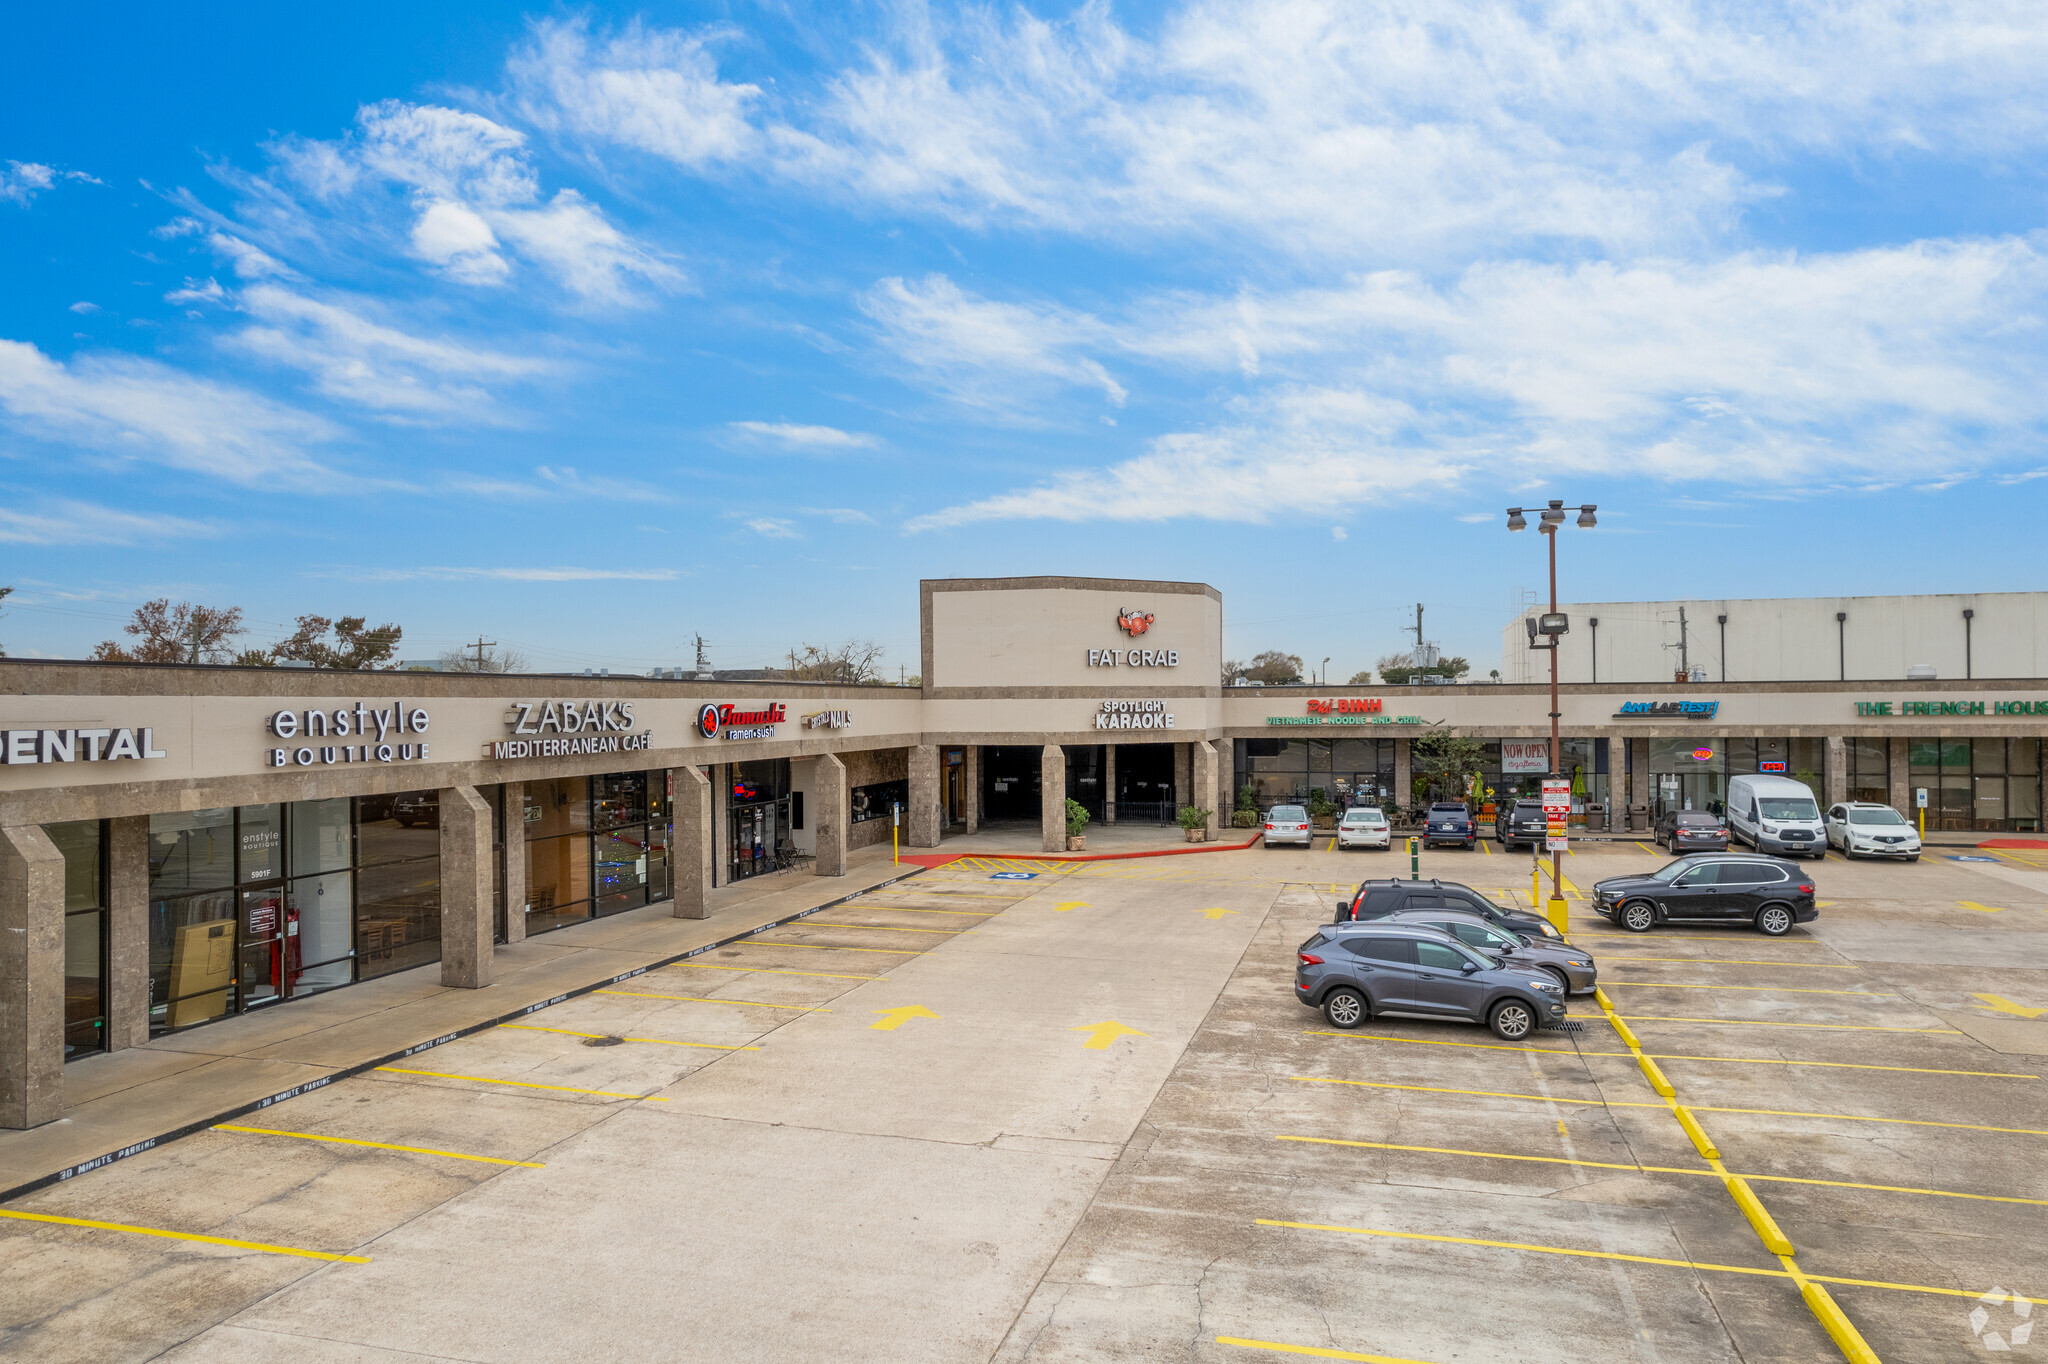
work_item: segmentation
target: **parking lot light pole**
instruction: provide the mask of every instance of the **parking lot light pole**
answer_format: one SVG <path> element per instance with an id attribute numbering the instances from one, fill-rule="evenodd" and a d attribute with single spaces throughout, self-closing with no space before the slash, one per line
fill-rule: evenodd
<path id="1" fill-rule="evenodd" d="M 1550 650 L 1550 775 L 1561 776 L 1561 757 L 1558 644 L 1568 629 L 1568 620 L 1557 608 L 1556 534 L 1567 516 L 1564 502 L 1554 499 L 1539 510 L 1540 532 L 1548 538 L 1550 611 L 1529 626 L 1530 647 Z M 1561 851 L 1552 850 L 1552 889 L 1546 915 L 1562 934 L 1567 929 L 1568 913 L 1562 889 Z M 1582 504 L 1575 524 L 1584 529 L 1596 526 L 1596 504 Z M 1507 528 L 1512 532 L 1526 529 L 1525 508 L 1508 508 Z"/>

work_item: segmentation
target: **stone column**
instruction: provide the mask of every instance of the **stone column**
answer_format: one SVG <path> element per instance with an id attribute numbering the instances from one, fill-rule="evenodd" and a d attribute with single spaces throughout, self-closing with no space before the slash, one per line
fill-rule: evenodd
<path id="1" fill-rule="evenodd" d="M 709 769 L 711 822 L 709 838 L 705 850 L 707 872 L 706 887 L 713 888 L 725 883 L 724 858 L 730 843 L 728 828 L 730 781 L 730 764 L 712 764 Z"/>
<path id="2" fill-rule="evenodd" d="M 1066 800 L 1066 761 L 1063 749 L 1058 745 L 1045 745 L 1042 752 L 1040 781 L 1041 790 L 1042 852 L 1064 851 L 1066 844 L 1065 804 Z"/>
<path id="3" fill-rule="evenodd" d="M 453 988 L 483 988 L 493 983 L 494 908 L 490 873 L 493 840 L 492 815 L 489 805 L 472 786 L 444 787 L 439 794 L 439 826 L 441 911 L 441 984 Z"/>
<path id="4" fill-rule="evenodd" d="M 1104 825 L 1113 826 L 1116 822 L 1116 764 L 1117 744 L 1104 744 L 1103 780 L 1105 784 L 1104 791 Z"/>
<path id="5" fill-rule="evenodd" d="M 1903 737 L 1890 737 L 1888 766 L 1890 805 L 1917 826 L 1918 820 L 1913 803 L 1913 790 L 1909 773 L 1909 741 Z"/>
<path id="6" fill-rule="evenodd" d="M 1413 799 L 1411 783 L 1412 779 L 1411 740 L 1406 737 L 1395 737 L 1395 762 L 1393 804 L 1405 809 Z M 1390 813 L 1390 823 L 1395 821 Z"/>
<path id="7" fill-rule="evenodd" d="M 39 825 L 0 828 L 0 1128 L 32 1128 L 58 1119 L 62 1112 L 63 1039 L 65 1003 L 64 856 Z"/>
<path id="8" fill-rule="evenodd" d="M 505 942 L 508 946 L 526 940 L 527 864 L 526 851 L 524 782 L 508 782 L 503 785 L 501 797 L 504 811 L 504 845 L 498 850 L 500 883 L 503 889 L 506 912 Z M 671 848 L 671 873 L 673 877 L 673 852 Z"/>
<path id="9" fill-rule="evenodd" d="M 1207 840 L 1217 839 L 1220 826 L 1219 813 L 1221 809 L 1218 776 L 1219 762 L 1215 745 L 1203 740 L 1190 745 L 1192 752 L 1193 789 L 1188 803 L 1211 811 L 1205 827 Z"/>
<path id="10" fill-rule="evenodd" d="M 835 754 L 827 753 L 817 757 L 812 780 L 811 795 L 816 848 L 814 870 L 816 875 L 838 877 L 846 874 L 850 817 L 850 782 L 846 764 Z"/>
<path id="11" fill-rule="evenodd" d="M 710 884 L 710 856 L 713 787 L 703 770 L 693 764 L 671 770 L 673 839 L 670 855 L 674 893 L 672 917 L 699 920 L 708 916 L 707 892 Z"/>
<path id="12" fill-rule="evenodd" d="M 973 834 L 978 830 L 981 792 L 979 769 L 979 745 L 968 744 L 964 751 L 964 765 L 966 833 Z"/>
<path id="13" fill-rule="evenodd" d="M 940 846 L 943 823 L 943 799 L 940 753 L 936 745 L 920 744 L 908 748 L 909 799 L 904 834 L 905 846 L 927 848 Z"/>
<path id="14" fill-rule="evenodd" d="M 149 985 L 148 898 L 148 815 L 110 819 L 107 868 L 108 958 L 106 1045 L 110 1051 L 139 1046 L 148 1041 Z"/>
<path id="15" fill-rule="evenodd" d="M 1627 740 L 1629 759 L 1629 778 L 1628 787 L 1630 804 L 1648 806 L 1651 800 L 1651 777 L 1648 760 L 1649 740 L 1632 738 Z"/>
<path id="16" fill-rule="evenodd" d="M 1825 738 L 1824 779 L 1824 804 L 1832 805 L 1846 800 L 1848 778 L 1845 740 L 1839 736 L 1829 736 Z"/>
<path id="17" fill-rule="evenodd" d="M 1177 743 L 1173 745 L 1174 763 L 1174 787 L 1171 802 L 1176 805 L 1191 803 L 1190 793 L 1193 788 L 1191 743 Z"/>

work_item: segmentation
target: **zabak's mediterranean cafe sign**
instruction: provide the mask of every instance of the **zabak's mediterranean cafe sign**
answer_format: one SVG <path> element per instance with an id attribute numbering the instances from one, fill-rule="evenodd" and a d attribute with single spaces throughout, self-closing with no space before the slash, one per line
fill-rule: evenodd
<path id="1" fill-rule="evenodd" d="M 485 757 L 499 760 L 537 757 L 560 757 L 649 750 L 652 746 L 653 731 L 637 730 L 632 701 L 599 702 L 595 701 L 553 700 L 541 702 L 514 702 L 506 720 L 515 736 L 535 735 L 494 741 L 485 746 Z"/>
<path id="2" fill-rule="evenodd" d="M 2048 700 L 1948 701 L 1902 700 L 1896 701 L 1859 701 L 1854 703 L 1858 717 L 1882 717 L 1905 716 L 1919 717 L 2026 716 L 2048 716 Z"/>

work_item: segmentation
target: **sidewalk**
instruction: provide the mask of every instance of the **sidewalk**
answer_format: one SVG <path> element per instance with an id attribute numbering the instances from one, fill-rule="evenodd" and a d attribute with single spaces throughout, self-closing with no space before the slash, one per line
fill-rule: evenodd
<path id="1" fill-rule="evenodd" d="M 1081 853 L 1041 853 L 1041 830 L 1036 823 L 1016 822 L 978 829 L 974 834 L 952 833 L 945 835 L 938 852 L 945 857 L 966 856 L 1028 857 L 1049 860 L 1079 860 L 1107 856 L 1225 850 L 1249 845 L 1259 831 L 1224 828 L 1216 842 L 1191 845 L 1178 825 L 1090 823 L 1085 829 L 1086 847 Z M 931 849 L 919 849 L 919 861 L 928 861 L 934 855 Z"/>
<path id="2" fill-rule="evenodd" d="M 887 847 L 864 849 L 850 856 L 847 876 L 828 879 L 795 872 L 757 878 L 711 891 L 709 918 L 675 919 L 667 902 L 580 924 L 495 950 L 496 983 L 479 991 L 441 987 L 437 963 L 154 1040 L 145 1046 L 75 1061 L 64 1068 L 65 1116 L 38 1128 L 0 1133 L 0 1201 L 129 1155 L 344 1076 L 454 1039 L 537 1008 L 818 909 L 923 868 L 892 865 Z"/>

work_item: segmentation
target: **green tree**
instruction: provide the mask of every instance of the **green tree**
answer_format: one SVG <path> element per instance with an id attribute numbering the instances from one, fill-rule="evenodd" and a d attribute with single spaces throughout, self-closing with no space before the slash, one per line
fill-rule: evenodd
<path id="1" fill-rule="evenodd" d="M 135 643 L 125 646 L 111 639 L 98 644 L 90 657 L 97 661 L 143 663 L 227 663 L 233 659 L 230 641 L 244 632 L 242 608 L 215 608 L 157 598 L 138 607 L 123 632 L 137 638 Z"/>
<path id="2" fill-rule="evenodd" d="M 309 662 L 316 668 L 352 671 L 374 669 L 392 659 L 402 636 L 402 628 L 390 622 L 370 629 L 365 616 L 345 617 L 335 620 L 315 615 L 298 616 L 296 633 L 271 647 L 271 661 Z"/>
<path id="3" fill-rule="evenodd" d="M 1484 742 L 1478 738 L 1455 729 L 1436 729 L 1414 741 L 1411 747 L 1411 767 L 1414 775 L 1426 782 L 1426 788 L 1433 798 L 1462 799 L 1466 796 L 1466 778 L 1484 767 Z"/>

